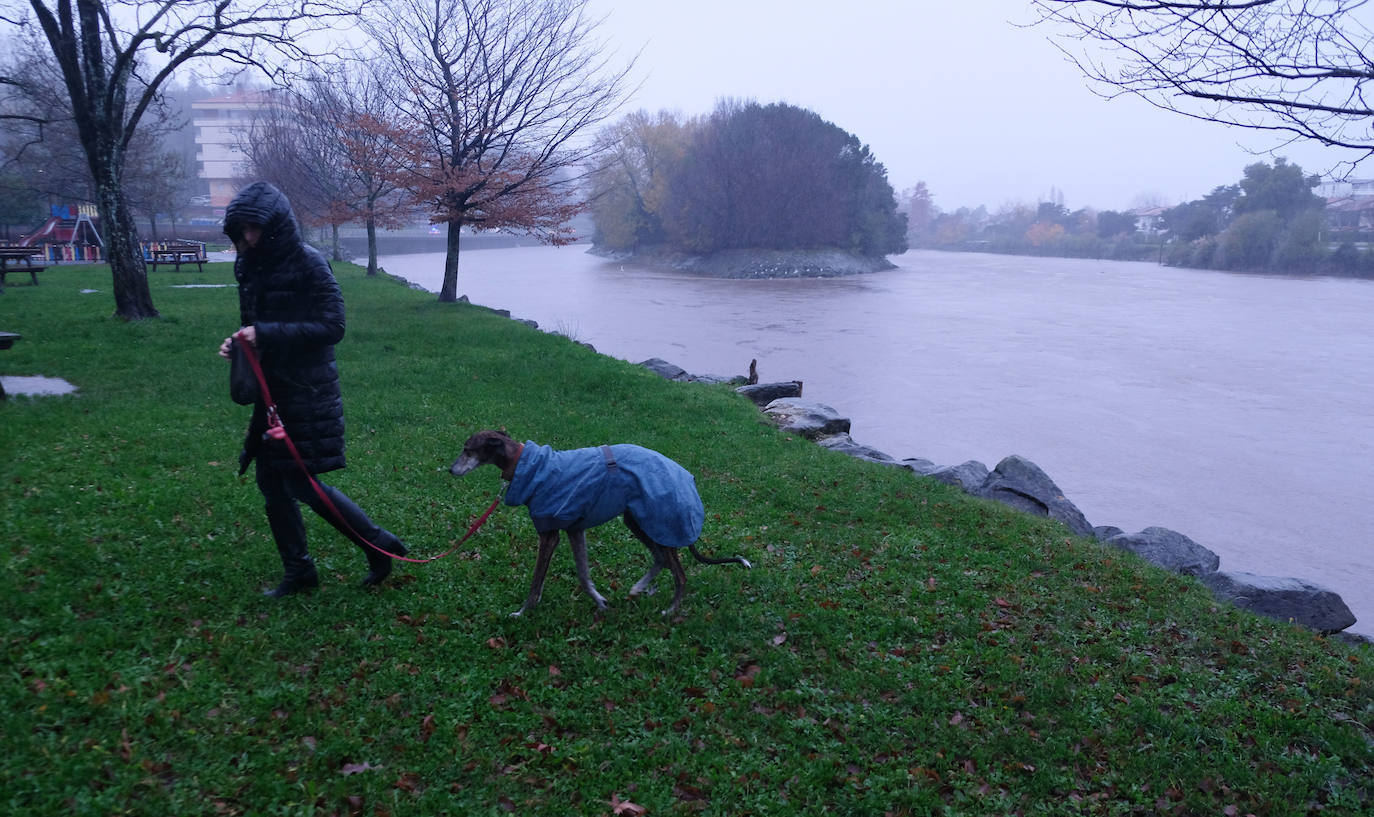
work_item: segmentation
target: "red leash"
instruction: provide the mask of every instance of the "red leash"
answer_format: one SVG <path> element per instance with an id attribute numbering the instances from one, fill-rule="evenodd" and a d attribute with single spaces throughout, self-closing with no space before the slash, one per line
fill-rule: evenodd
<path id="1" fill-rule="evenodd" d="M 285 443 L 294 460 L 306 476 L 315 492 L 334 517 L 336 521 L 352 535 L 355 540 L 393 559 L 420 564 L 431 562 L 449 555 L 480 529 L 500 503 L 501 495 L 497 496 L 486 510 L 469 528 L 463 537 L 449 549 L 438 555 L 427 559 L 415 559 L 392 553 L 374 544 L 359 534 L 349 525 L 309 470 L 298 450 L 286 431 L 270 393 L 265 376 L 251 344 L 235 340 L 240 345 L 260 387 L 262 399 L 266 407 L 268 426 L 267 436 Z"/>

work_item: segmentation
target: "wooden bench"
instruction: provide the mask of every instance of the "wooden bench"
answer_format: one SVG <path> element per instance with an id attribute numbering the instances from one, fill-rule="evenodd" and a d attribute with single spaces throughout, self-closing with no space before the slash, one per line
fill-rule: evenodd
<path id="1" fill-rule="evenodd" d="M 6 275 L 11 272 L 29 272 L 33 285 L 38 285 L 37 273 L 46 268 L 41 248 L 35 247 L 0 246 L 0 292 L 3 292 Z"/>
<path id="2" fill-rule="evenodd" d="M 182 264 L 195 264 L 199 271 L 203 271 L 203 264 L 208 260 L 204 244 L 195 242 L 177 242 L 166 244 L 160 247 L 154 246 L 148 250 L 148 265 L 154 269 L 160 264 L 172 264 L 178 272 Z"/>
<path id="3" fill-rule="evenodd" d="M 20 334 L 8 332 L 0 331 L 0 350 L 5 350 L 10 348 L 14 342 L 22 337 Z M 4 400 L 7 396 L 4 391 L 2 379 L 0 381 L 0 400 Z"/>

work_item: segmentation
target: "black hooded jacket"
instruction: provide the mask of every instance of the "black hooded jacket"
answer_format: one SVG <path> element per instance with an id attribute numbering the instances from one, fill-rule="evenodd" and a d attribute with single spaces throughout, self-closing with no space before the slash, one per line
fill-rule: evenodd
<path id="1" fill-rule="evenodd" d="M 262 233 L 256 247 L 240 253 L 233 268 L 239 289 L 241 324 L 256 326 L 256 350 L 285 429 L 313 474 L 344 467 L 344 421 L 341 394 L 333 346 L 343 338 L 345 330 L 344 302 L 328 262 L 322 254 L 304 242 L 286 196 L 267 182 L 256 182 L 241 190 L 226 208 L 224 232 L 238 245 L 245 224 L 261 225 Z M 262 436 L 267 427 L 266 408 L 260 399 L 254 408 L 240 463 L 244 470 L 254 457 L 264 457 L 274 470 L 298 468 L 283 442 L 265 442 Z"/>

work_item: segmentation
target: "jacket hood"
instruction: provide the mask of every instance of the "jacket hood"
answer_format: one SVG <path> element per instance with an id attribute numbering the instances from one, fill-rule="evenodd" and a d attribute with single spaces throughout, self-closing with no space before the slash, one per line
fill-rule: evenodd
<path id="1" fill-rule="evenodd" d="M 241 190 L 227 206 L 224 223 L 224 232 L 236 245 L 241 239 L 244 226 L 250 224 L 261 225 L 262 235 L 252 253 L 264 259 L 280 258 L 301 245 L 302 239 L 288 199 L 282 192 L 269 183 L 260 181 L 251 184 Z"/>

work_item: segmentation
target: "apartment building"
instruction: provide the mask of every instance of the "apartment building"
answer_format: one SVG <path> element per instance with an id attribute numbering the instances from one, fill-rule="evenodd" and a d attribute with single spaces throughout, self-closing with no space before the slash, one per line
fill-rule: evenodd
<path id="1" fill-rule="evenodd" d="M 272 104 L 272 92 L 255 90 L 237 90 L 228 95 L 203 99 L 192 103 L 193 114 L 192 123 L 196 130 L 195 140 L 197 147 L 196 158 L 199 166 L 198 175 L 207 181 L 210 207 L 224 208 L 235 194 L 242 180 L 248 173 L 247 158 L 239 146 L 249 130 L 258 112 Z"/>

